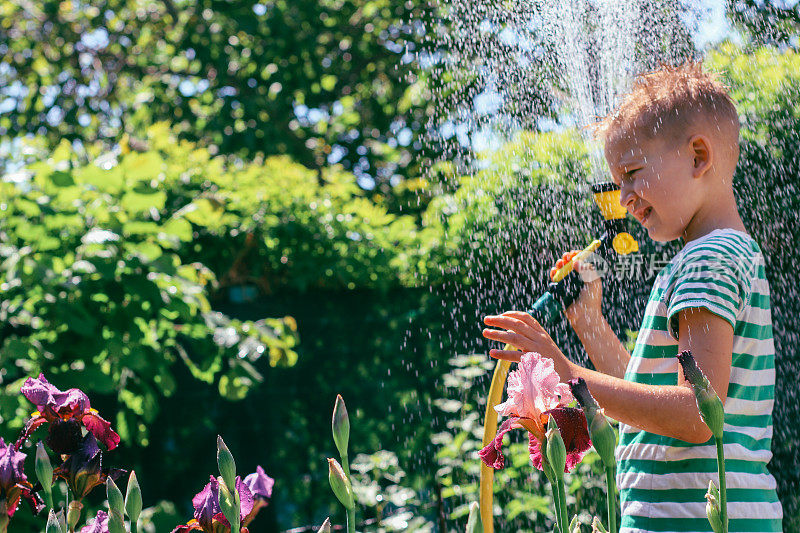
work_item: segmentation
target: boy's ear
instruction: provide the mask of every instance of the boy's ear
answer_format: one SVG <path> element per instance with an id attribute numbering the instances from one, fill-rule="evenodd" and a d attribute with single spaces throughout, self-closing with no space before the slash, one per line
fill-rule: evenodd
<path id="1" fill-rule="evenodd" d="M 707 136 L 698 134 L 691 137 L 689 143 L 693 158 L 693 177 L 698 178 L 702 177 L 711 167 L 713 159 L 713 153 L 710 141 Z"/>

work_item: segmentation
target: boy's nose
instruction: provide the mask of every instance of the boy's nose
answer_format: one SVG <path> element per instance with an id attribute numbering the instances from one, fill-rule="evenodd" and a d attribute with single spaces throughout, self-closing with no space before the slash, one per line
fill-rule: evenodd
<path id="1" fill-rule="evenodd" d="M 622 186 L 620 194 L 620 205 L 625 208 L 630 210 L 631 207 L 636 198 L 636 196 L 631 187 L 626 187 Z"/>

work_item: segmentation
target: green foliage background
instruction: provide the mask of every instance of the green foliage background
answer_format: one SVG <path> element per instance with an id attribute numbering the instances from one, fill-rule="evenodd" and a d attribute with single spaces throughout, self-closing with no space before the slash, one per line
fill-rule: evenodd
<path id="1" fill-rule="evenodd" d="M 600 228 L 586 191 L 591 151 L 575 132 L 520 132 L 470 174 L 422 140 L 437 101 L 464 95 L 418 62 L 430 50 L 436 5 L 413 1 L 352 0 L 226 4 L 106 0 L 79 10 L 71 2 L 0 3 L 0 73 L 4 110 L 0 115 L 4 178 L 0 186 L 0 436 L 13 440 L 32 408 L 17 392 L 24 378 L 42 372 L 59 387 L 82 387 L 123 436 L 123 445 L 106 460 L 137 471 L 158 532 L 189 519 L 191 499 L 214 470 L 215 434 L 223 434 L 243 474 L 261 464 L 276 480 L 274 499 L 256 524 L 263 532 L 344 519 L 328 488 L 325 458 L 335 453 L 329 430 L 334 394 L 343 393 L 351 413 L 352 445 L 366 530 L 458 530 L 477 487 L 479 429 L 490 364 L 482 354 L 489 346 L 477 339 L 483 314 L 528 305 L 541 290 L 553 257 L 593 236 Z M 793 267 L 800 168 L 799 55 L 788 48 L 741 49 L 725 44 L 708 55 L 708 67 L 722 71 L 743 116 L 742 159 L 736 179 L 741 208 L 749 228 L 764 250 L 773 297 L 778 379 L 773 467 L 784 506 L 786 530 L 800 529 L 798 429 L 785 422 L 798 416 L 794 379 L 800 367 Z M 550 497 L 520 442 L 511 445 L 510 467 L 498 476 L 496 516 L 503 528 L 550 528 Z M 605 288 L 607 313 L 616 331 L 635 330 L 650 286 L 647 278 L 612 282 Z M 591 454 L 570 482 L 570 499 L 589 513 L 602 514 L 602 486 Z M 576 338 L 560 324 L 551 331 L 571 356 L 585 359 Z M 655 246 L 636 228 L 643 255 L 675 252 L 675 245 Z M 377 182 L 374 190 L 363 187 L 365 173 Z"/>

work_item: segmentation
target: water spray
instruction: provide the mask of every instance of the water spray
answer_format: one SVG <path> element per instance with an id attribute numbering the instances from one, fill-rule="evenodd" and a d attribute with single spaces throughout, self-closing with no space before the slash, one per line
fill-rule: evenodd
<path id="1" fill-rule="evenodd" d="M 638 243 L 627 230 L 625 220 L 627 211 L 620 203 L 620 188 L 612 182 L 602 182 L 591 185 L 594 199 L 603 217 L 604 231 L 600 237 L 594 240 L 565 264 L 554 274 L 546 292 L 537 300 L 528 312 L 543 325 L 553 323 L 562 315 L 562 311 L 572 304 L 578 296 L 583 284 L 578 274 L 574 269 L 575 262 L 587 259 L 593 253 L 597 253 L 605 262 L 610 262 L 614 254 L 626 255 L 639 250 Z M 488 395 L 485 416 L 483 439 L 483 446 L 488 445 L 496 434 L 498 414 L 493 407 L 499 403 L 510 366 L 510 361 L 498 360 L 493 376 Z M 494 469 L 481 463 L 480 479 L 479 504 L 484 533 L 493 533 L 493 487 Z"/>

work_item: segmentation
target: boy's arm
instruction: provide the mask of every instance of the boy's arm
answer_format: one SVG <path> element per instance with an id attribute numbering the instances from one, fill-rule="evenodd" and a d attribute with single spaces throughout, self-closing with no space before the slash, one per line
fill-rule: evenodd
<path id="1" fill-rule="evenodd" d="M 630 358 L 630 354 L 610 326 L 602 314 L 580 314 L 569 318 L 569 322 L 582 344 L 591 361 L 599 372 L 619 378 L 623 378 Z"/>
<path id="2" fill-rule="evenodd" d="M 507 330 L 484 330 L 484 337 L 511 344 L 525 351 L 535 351 L 554 360 L 556 370 L 564 381 L 578 377 L 584 378 L 591 392 L 607 415 L 619 421 L 646 431 L 695 443 L 706 442 L 711 436 L 711 432 L 700 417 L 693 392 L 679 371 L 678 385 L 672 386 L 655 386 L 636 383 L 584 368 L 568 360 L 537 321 L 525 313 L 511 312 L 495 317 L 487 317 L 487 324 Z M 698 364 L 707 376 L 723 402 L 727 396 L 732 354 L 733 329 L 729 322 L 702 308 L 688 308 L 679 313 L 679 350 L 691 350 Z M 492 357 L 518 361 L 521 351 L 491 350 Z"/>
<path id="3" fill-rule="evenodd" d="M 591 263 L 583 263 L 579 261 L 574 265 L 575 270 L 579 273 L 584 283 L 578 298 L 564 311 L 571 326 L 580 340 L 590 359 L 598 371 L 619 378 L 623 378 L 630 358 L 630 354 L 609 325 L 602 312 L 602 281 Z M 574 257 L 579 251 L 574 249 L 564 255 L 551 271 L 551 279 L 557 269 Z"/>

